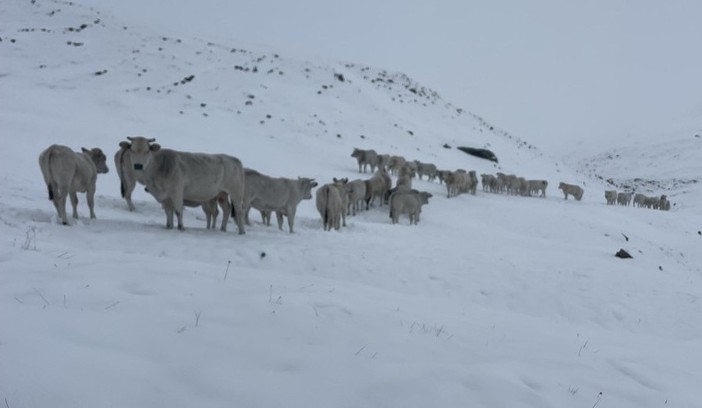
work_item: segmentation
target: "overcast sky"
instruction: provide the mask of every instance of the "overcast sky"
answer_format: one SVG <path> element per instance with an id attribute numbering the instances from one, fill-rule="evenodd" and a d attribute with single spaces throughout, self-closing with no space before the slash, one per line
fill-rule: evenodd
<path id="1" fill-rule="evenodd" d="M 214 40 L 232 39 L 241 45 L 259 46 L 293 57 L 351 62 L 404 72 L 420 83 L 439 92 L 446 100 L 473 112 L 521 138 L 555 152 L 576 150 L 581 140 L 611 142 L 639 133 L 668 128 L 673 122 L 702 116 L 702 1 L 603 0 L 585 1 L 565 0 L 488 0 L 480 1 L 458 0 L 358 0 L 345 2 L 329 0 L 209 0 L 166 2 L 159 0 L 124 0 L 109 3 L 99 0 L 79 0 L 157 29 Z"/>

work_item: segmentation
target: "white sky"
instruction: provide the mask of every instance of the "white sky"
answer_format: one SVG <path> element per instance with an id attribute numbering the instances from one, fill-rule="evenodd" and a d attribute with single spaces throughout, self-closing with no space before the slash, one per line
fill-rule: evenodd
<path id="1" fill-rule="evenodd" d="M 218 0 L 183 1 L 165 7 L 161 0 L 124 0 L 107 4 L 98 0 L 81 0 L 101 8 L 107 7 L 119 17 L 152 25 L 154 29 L 218 40 L 233 39 L 244 46 L 262 46 L 285 55 L 346 61 L 405 72 L 419 82 L 436 90 L 447 100 L 480 115 L 504 129 L 532 143 L 559 153 L 576 149 L 579 141 L 611 141 L 643 132 L 669 128 L 673 122 L 702 115 L 702 58 L 700 51 L 702 3 L 697 1 L 603 0 L 582 2 L 555 0 L 520 1 L 475 1 L 453 0 L 419 1 L 398 0 L 341 2 L 326 0 L 260 0 L 252 1 Z"/>

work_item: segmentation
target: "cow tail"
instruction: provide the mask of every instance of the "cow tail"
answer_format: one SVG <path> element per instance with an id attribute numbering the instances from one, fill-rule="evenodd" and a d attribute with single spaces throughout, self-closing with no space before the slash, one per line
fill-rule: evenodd
<path id="1" fill-rule="evenodd" d="M 120 181 L 120 189 L 121 197 L 124 198 L 125 196 L 125 189 L 126 191 L 122 170 L 123 162 L 124 162 L 123 158 L 126 151 L 126 149 L 125 148 L 121 148 L 119 159 L 119 163 L 117 163 L 117 173 L 119 177 Z"/>
<path id="2" fill-rule="evenodd" d="M 51 157 L 53 154 L 53 149 L 49 150 L 48 154 L 45 159 L 43 157 L 42 160 L 46 162 L 40 163 L 40 165 L 45 182 L 47 186 L 48 194 L 49 201 L 53 201 L 55 195 L 51 185 L 52 180 L 50 162 L 51 164 Z"/>
<path id="3" fill-rule="evenodd" d="M 328 186 L 325 190 L 326 199 L 325 200 L 326 205 L 324 211 L 324 213 L 323 218 L 325 229 L 328 224 L 329 220 L 329 212 L 328 208 L 329 198 L 329 193 L 330 189 Z"/>

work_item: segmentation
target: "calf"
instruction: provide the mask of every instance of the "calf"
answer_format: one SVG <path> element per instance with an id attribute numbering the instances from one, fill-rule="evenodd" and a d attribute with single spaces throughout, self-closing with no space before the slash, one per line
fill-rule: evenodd
<path id="1" fill-rule="evenodd" d="M 65 207 L 66 203 L 66 197 L 70 195 L 73 212 L 73 218 L 78 218 L 77 207 L 78 202 L 77 193 L 86 193 L 87 200 L 91 219 L 96 218 L 94 210 L 94 196 L 96 189 L 97 174 L 103 174 L 108 172 L 105 155 L 99 148 L 87 149 L 82 147 L 81 152 L 74 152 L 69 147 L 60 145 L 51 145 L 39 155 L 39 164 L 43 177 L 48 189 L 49 200 L 53 202 L 59 217 L 64 225 L 69 225 Z"/>

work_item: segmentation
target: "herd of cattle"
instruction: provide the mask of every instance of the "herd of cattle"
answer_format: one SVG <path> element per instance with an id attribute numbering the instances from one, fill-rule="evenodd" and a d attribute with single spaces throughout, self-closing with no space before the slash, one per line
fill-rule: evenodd
<path id="1" fill-rule="evenodd" d="M 120 181 L 121 193 L 131 212 L 135 209 L 131 196 L 138 183 L 161 204 L 166 216 L 166 228 L 173 229 L 175 214 L 178 229 L 183 229 L 183 207 L 201 207 L 205 214 L 207 228 L 214 228 L 220 209 L 222 213 L 221 230 L 225 232 L 231 214 L 234 218 L 240 235 L 245 233 L 245 225 L 250 225 L 249 214 L 251 207 L 259 211 L 264 224 L 270 225 L 272 213 L 276 214 L 279 230 L 287 217 L 289 232 L 294 232 L 294 222 L 298 204 L 303 200 L 312 199 L 312 189 L 319 185 L 314 179 L 301 177 L 296 179 L 270 176 L 244 167 L 238 158 L 224 154 L 191 153 L 162 148 L 153 138 L 130 137 L 120 143 L 114 159 Z M 346 225 L 346 216 L 371 207 L 387 205 L 392 223 L 398 223 L 400 215 L 409 215 L 410 224 L 418 224 L 423 205 L 427 205 L 433 194 L 411 188 L 413 178 L 436 180 L 446 185 L 448 198 L 464 193 L 476 194 L 478 179 L 475 171 L 455 170 L 440 170 L 433 164 L 407 160 L 403 157 L 378 154 L 372 150 L 354 149 L 351 156 L 357 159 L 359 173 L 372 172 L 371 178 L 355 180 L 338 179 L 317 188 L 315 202 L 325 230 L 338 229 Z M 108 172 L 106 155 L 98 147 L 75 152 L 66 146 L 52 145 L 40 154 L 39 164 L 52 201 L 63 224 L 69 224 L 66 212 L 66 198 L 70 196 L 74 218 L 77 218 L 78 192 L 86 193 L 91 218 L 95 218 L 94 203 L 97 175 Z M 483 192 L 546 197 L 547 180 L 527 180 L 521 177 L 499 173 L 495 175 L 481 174 Z M 653 199 L 637 194 L 634 204 L 667 210 L 671 207 L 665 196 Z M 606 191 L 607 204 L 619 203 L 626 206 L 631 200 L 631 194 Z M 580 201 L 584 193 L 581 186 L 559 183 L 566 200 L 569 195 Z M 391 175 L 397 177 L 394 188 Z"/>
<path id="2" fill-rule="evenodd" d="M 642 208 L 657 209 L 665 211 L 670 210 L 670 202 L 665 194 L 658 197 L 651 197 L 638 193 L 635 194 L 631 192 L 618 192 L 615 190 L 607 190 L 604 194 L 607 204 L 608 205 L 615 205 L 628 206 L 633 204 L 633 206 Z"/>

